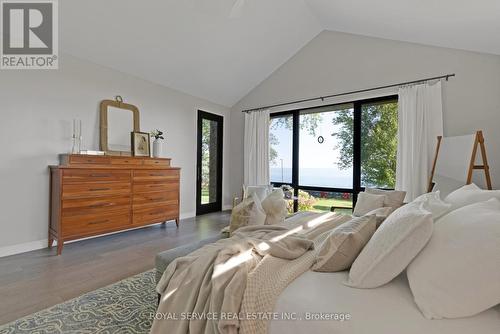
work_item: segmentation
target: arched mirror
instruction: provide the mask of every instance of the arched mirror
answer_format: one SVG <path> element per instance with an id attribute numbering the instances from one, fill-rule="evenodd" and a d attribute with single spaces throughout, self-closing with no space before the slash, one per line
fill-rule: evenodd
<path id="1" fill-rule="evenodd" d="M 131 133 L 140 131 L 139 111 L 137 107 L 131 104 L 124 103 L 122 97 L 118 96 L 113 100 L 103 100 L 100 105 L 100 142 L 101 150 L 110 155 L 132 156 L 131 137 Z"/>

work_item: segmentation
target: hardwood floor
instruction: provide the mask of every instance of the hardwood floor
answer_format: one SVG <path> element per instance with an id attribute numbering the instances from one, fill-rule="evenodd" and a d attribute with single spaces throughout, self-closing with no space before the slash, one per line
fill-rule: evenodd
<path id="1" fill-rule="evenodd" d="M 229 224 L 230 212 L 222 212 L 181 220 L 178 230 L 173 222 L 163 225 L 156 225 L 137 230 L 66 244 L 62 256 L 56 256 L 56 249 L 46 249 L 0 258 L 0 324 L 4 324 L 24 316 L 134 275 L 154 268 L 154 257 L 159 252 L 209 237 L 219 233 L 222 228 Z"/>

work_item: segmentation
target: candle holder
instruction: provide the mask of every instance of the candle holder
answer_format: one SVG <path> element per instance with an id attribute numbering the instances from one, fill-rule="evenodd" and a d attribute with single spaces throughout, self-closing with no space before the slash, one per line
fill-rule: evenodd
<path id="1" fill-rule="evenodd" d="M 79 154 L 81 150 L 81 145 L 83 140 L 82 131 L 82 122 L 81 120 L 73 119 L 73 128 L 72 141 L 72 145 L 71 154 Z"/>

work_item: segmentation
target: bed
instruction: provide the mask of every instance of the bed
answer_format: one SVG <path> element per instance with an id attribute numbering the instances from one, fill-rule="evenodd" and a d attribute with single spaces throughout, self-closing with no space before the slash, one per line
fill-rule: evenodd
<path id="1" fill-rule="evenodd" d="M 239 314 L 236 319 L 221 318 L 214 322 L 209 319 L 197 319 L 181 322 L 176 319 L 156 319 L 151 333 L 236 333 L 249 334 L 314 333 L 437 334 L 500 333 L 500 294 L 498 257 L 500 209 L 500 197 L 500 192 L 487 192 L 469 184 L 463 187 L 446 203 L 439 199 L 439 193 L 426 194 L 392 213 L 370 238 L 348 271 L 326 271 L 316 267 L 319 253 L 328 238 L 344 228 L 365 222 L 367 226 L 373 226 L 377 217 L 371 214 L 355 218 L 329 213 L 302 212 L 287 219 L 285 224 L 241 227 L 232 238 L 204 246 L 186 257 L 171 262 L 156 289 L 162 296 L 158 310 L 162 315 L 201 310 L 217 314 Z M 373 245 L 382 245 L 384 258 L 376 261 L 365 261 L 368 255 L 376 249 Z M 372 271 L 361 280 L 356 280 L 357 264 Z M 389 276 L 385 282 L 379 284 L 365 279 Z M 348 317 L 345 321 L 320 319 L 336 315 Z M 336 249 L 335 254 L 346 254 L 345 248 L 329 247 L 325 249 Z M 251 315 L 265 315 L 272 312 L 272 320 Z M 421 240 L 422 231 L 428 234 L 425 240 Z M 253 256 L 243 258 L 247 252 Z"/>
<path id="2" fill-rule="evenodd" d="M 500 304 L 473 317 L 456 319 L 434 320 L 428 320 L 424 318 L 414 302 L 405 273 L 399 276 L 391 282 L 381 287 L 374 289 L 356 289 L 341 284 L 347 277 L 347 272 L 329 273 L 323 273 L 308 271 L 299 277 L 284 290 L 279 298 L 274 311 L 279 314 L 286 313 L 304 317 L 304 313 L 349 313 L 352 320 L 344 321 L 327 320 L 310 321 L 272 320 L 269 327 L 269 334 L 300 334 L 305 333 L 360 334 L 364 333 L 381 334 L 401 333 L 410 334 L 467 334 L 471 333 L 484 334 L 500 334 Z"/>

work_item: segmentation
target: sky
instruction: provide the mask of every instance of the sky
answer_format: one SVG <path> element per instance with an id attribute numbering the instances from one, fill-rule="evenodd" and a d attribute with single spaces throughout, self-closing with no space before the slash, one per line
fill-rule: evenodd
<path id="1" fill-rule="evenodd" d="M 316 136 L 311 136 L 306 129 L 300 130 L 299 163 L 301 168 L 332 168 L 336 169 L 340 151 L 336 149 L 337 139 L 330 134 L 337 132 L 339 127 L 331 123 L 335 112 L 326 112 L 322 114 L 322 121 L 320 122 L 316 131 Z M 279 141 L 279 145 L 273 146 L 278 153 L 277 165 L 270 166 L 274 168 L 280 167 L 280 159 L 283 159 L 283 168 L 292 168 L 292 130 L 282 126 L 275 130 L 271 129 L 271 132 L 275 134 Z M 324 136 L 324 141 L 322 145 L 318 142 L 318 136 Z"/>
<path id="2" fill-rule="evenodd" d="M 312 136 L 307 129 L 301 129 L 299 134 L 300 138 L 299 155 L 299 183 L 303 185 L 320 186 L 345 187 L 352 187 L 352 169 L 348 170 L 339 170 L 337 163 L 340 155 L 340 151 L 337 147 L 337 138 L 331 135 L 339 130 L 339 126 L 334 125 L 332 121 L 335 111 L 322 113 L 322 118 L 316 130 L 316 135 Z M 273 169 L 280 169 L 281 165 L 281 159 L 283 159 L 283 169 L 292 168 L 292 131 L 284 126 L 282 126 L 277 129 L 270 131 L 275 134 L 279 141 L 279 145 L 273 146 L 278 153 L 277 164 L 270 167 Z M 324 136 L 324 141 L 321 145 L 318 141 L 319 136 Z M 290 174 L 285 171 L 286 179 L 291 178 Z"/>

